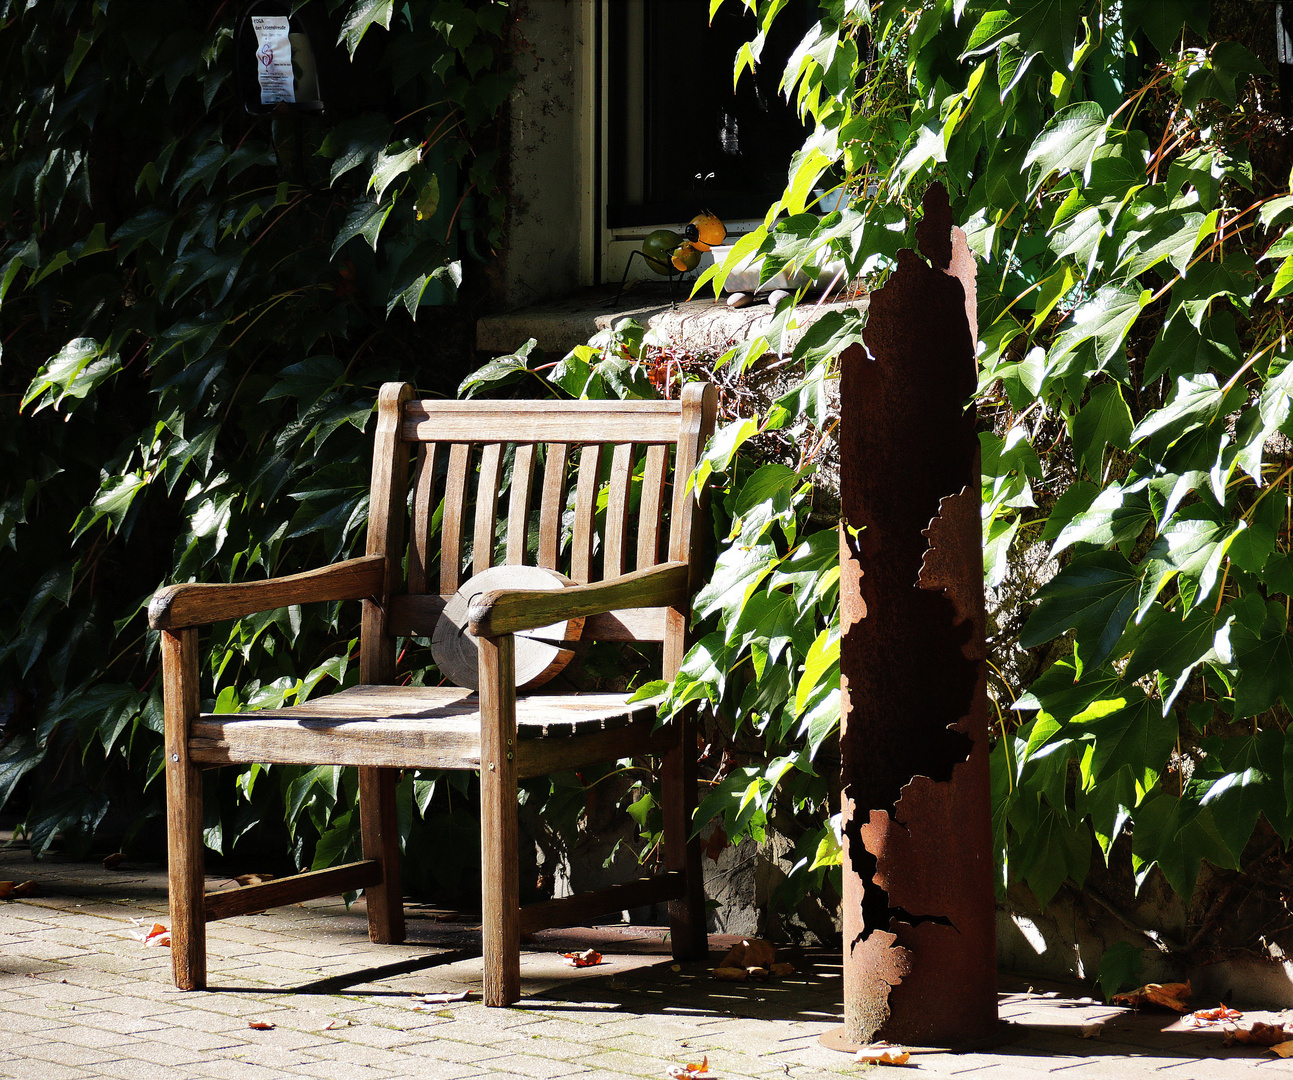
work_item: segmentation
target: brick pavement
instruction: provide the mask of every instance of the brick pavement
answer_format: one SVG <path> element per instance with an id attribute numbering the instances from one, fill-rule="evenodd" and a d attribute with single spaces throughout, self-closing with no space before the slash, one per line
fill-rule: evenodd
<path id="1" fill-rule="evenodd" d="M 38 895 L 0 902 L 0 1077 L 28 1080 L 277 1080 L 283 1078 L 331 1080 L 460 1080 L 481 1076 L 543 1080 L 664 1080 L 668 1066 L 708 1058 L 712 1074 L 725 1080 L 853 1076 L 876 1071 L 818 1043 L 818 1036 L 841 1023 L 839 958 L 823 952 L 800 954 L 797 974 L 773 983 L 734 985 L 712 981 L 704 964 L 673 965 L 661 929 L 618 926 L 547 932 L 526 946 L 522 969 L 524 1000 L 512 1009 L 485 1009 L 478 997 L 414 1012 L 414 994 L 479 991 L 478 935 L 470 925 L 437 921 L 432 912 L 411 907 L 409 943 L 376 947 L 367 942 L 362 907 L 322 901 L 214 924 L 209 929 L 210 991 L 182 993 L 171 987 L 169 950 L 144 946 L 137 935 L 155 920 L 166 922 L 164 878 L 159 868 L 127 864 L 113 872 L 56 858 L 35 863 L 16 845 L 0 850 L 0 879 L 38 881 Z M 1017 1080 L 1049 1074 L 1057 1080 L 1226 1080 L 1240 1076 L 1293 1075 L 1293 1062 L 1221 1045 L 1220 1032 L 1184 1030 L 1164 1015 L 1132 1014 L 1083 998 L 1081 989 L 1003 977 L 999 1005 L 1009 1041 L 987 1053 L 914 1055 L 914 1069 L 927 1076 L 979 1080 Z M 604 965 L 579 971 L 565 966 L 560 953 L 592 944 L 604 952 Z M 272 1022 L 273 1030 L 252 1030 L 252 1020 Z"/>

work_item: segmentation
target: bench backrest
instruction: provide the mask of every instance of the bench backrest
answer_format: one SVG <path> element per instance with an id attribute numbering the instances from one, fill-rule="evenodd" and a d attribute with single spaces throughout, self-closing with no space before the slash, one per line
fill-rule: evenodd
<path id="1" fill-rule="evenodd" d="M 468 401 L 414 400 L 408 384 L 388 383 L 380 391 L 372 477 L 367 553 L 387 556 L 385 597 L 365 604 L 362 655 L 365 682 L 388 682 L 393 672 L 394 636 L 430 636 L 445 602 L 469 576 L 501 563 L 536 565 L 556 570 L 581 583 L 607 579 L 666 561 L 688 561 L 695 569 L 703 536 L 699 504 L 685 485 L 714 426 L 717 394 L 709 383 L 687 383 L 678 401 Z M 687 612 L 660 608 L 627 610 L 588 619 L 585 637 L 665 642 L 665 676 L 671 678 L 685 650 Z"/>

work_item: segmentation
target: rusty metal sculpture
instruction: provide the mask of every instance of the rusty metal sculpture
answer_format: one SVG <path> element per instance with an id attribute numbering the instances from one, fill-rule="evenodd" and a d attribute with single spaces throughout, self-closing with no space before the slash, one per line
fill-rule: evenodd
<path id="1" fill-rule="evenodd" d="M 935 185 L 926 193 L 917 242 L 925 259 L 904 249 L 887 284 L 871 297 L 864 349 L 855 346 L 842 356 L 841 414 L 842 718 L 845 1026 L 835 1043 L 856 1046 L 882 1039 L 921 1046 L 968 1046 L 992 1041 L 996 1034 L 995 934 L 988 757 L 979 450 L 973 407 L 965 407 L 976 386 L 973 262 L 960 230 L 953 230 L 946 191 Z"/>

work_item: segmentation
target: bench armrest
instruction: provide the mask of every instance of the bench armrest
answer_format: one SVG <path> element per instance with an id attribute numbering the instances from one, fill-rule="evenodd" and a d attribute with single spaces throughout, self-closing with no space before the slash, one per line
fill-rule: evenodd
<path id="1" fill-rule="evenodd" d="M 604 581 L 550 591 L 540 590 L 498 589 L 484 593 L 471 604 L 468 614 L 470 631 L 478 637 L 492 637 L 545 626 L 562 620 L 626 608 L 663 606 L 683 608 L 688 604 L 690 568 L 689 563 L 680 561 L 664 563 Z"/>
<path id="2" fill-rule="evenodd" d="M 385 556 L 368 555 L 302 573 L 240 584 L 200 583 L 177 584 L 158 590 L 149 605 L 149 622 L 152 629 L 171 630 L 237 618 L 263 611 L 309 602 L 360 599 L 382 595 L 384 589 Z"/>

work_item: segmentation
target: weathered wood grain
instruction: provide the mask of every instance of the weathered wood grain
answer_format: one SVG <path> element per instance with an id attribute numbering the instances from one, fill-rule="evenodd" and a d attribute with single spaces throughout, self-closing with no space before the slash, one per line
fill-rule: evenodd
<path id="1" fill-rule="evenodd" d="M 509 633 L 555 622 L 559 619 L 621 609 L 661 606 L 685 606 L 690 568 L 688 562 L 671 562 L 620 576 L 612 580 L 574 586 L 552 593 L 506 590 L 496 590 L 484 594 L 470 606 L 469 627 L 478 637 Z"/>
<path id="2" fill-rule="evenodd" d="M 530 933 L 554 927 L 586 925 L 589 920 L 614 912 L 676 899 L 684 894 L 685 882 L 682 873 L 667 873 L 565 897 L 526 905 L 520 909 L 520 926 L 522 933 Z"/>
<path id="3" fill-rule="evenodd" d="M 603 579 L 609 579 L 624 573 L 628 531 L 634 445 L 630 443 L 616 444 L 613 450 L 608 486 L 603 553 Z"/>
<path id="4" fill-rule="evenodd" d="M 365 860 L 275 879 L 256 885 L 210 892 L 205 895 L 205 921 L 215 921 L 326 896 L 332 896 L 378 884 L 382 875 L 381 865 L 376 860 Z"/>
<path id="5" fill-rule="evenodd" d="M 506 635 L 480 642 L 482 888 L 482 949 L 484 972 L 484 1004 L 503 1007 L 520 997 L 519 951 L 520 943 L 517 790 L 515 675 L 513 669 L 513 637 Z"/>
<path id="6" fill-rule="evenodd" d="M 258 581 L 232 584 L 206 583 L 186 583 L 165 587 L 155 594 L 149 606 L 150 627 L 160 630 L 177 630 L 187 626 L 205 625 L 291 605 L 325 601 L 356 600 L 380 594 L 385 580 L 385 558 L 380 555 L 368 555 L 306 572 Z"/>
<path id="7" fill-rule="evenodd" d="M 505 562 L 516 565 L 526 562 L 529 530 L 529 512 L 534 476 L 535 447 L 532 443 L 515 446 L 508 502 Z"/>
<path id="8" fill-rule="evenodd" d="M 479 469 L 475 509 L 473 543 L 473 574 L 479 574 L 493 565 L 493 557 L 502 461 L 501 457 L 502 447 L 500 443 L 489 443 L 483 447 Z"/>
<path id="9" fill-rule="evenodd" d="M 460 584 L 463 559 L 462 545 L 465 523 L 471 446 L 466 443 L 454 443 L 450 450 L 444 500 L 444 511 L 441 522 L 440 581 L 440 594 L 453 594 Z"/>
<path id="10" fill-rule="evenodd" d="M 565 478 L 570 447 L 565 443 L 552 443 L 547 446 L 541 498 L 539 544 L 537 561 L 540 566 L 559 570 L 558 562 L 560 553 L 562 516 L 565 508 Z"/>
<path id="11" fill-rule="evenodd" d="M 575 501 L 575 510 L 571 541 L 571 564 L 570 577 L 581 584 L 592 580 L 594 527 L 600 481 L 600 469 L 603 447 L 600 443 L 581 447 Z"/>
<path id="12" fill-rule="evenodd" d="M 168 875 L 173 975 L 177 988 L 189 990 L 206 988 L 206 967 L 204 901 L 203 784 L 200 772 L 194 765 L 189 755 L 188 731 L 199 710 L 197 630 L 189 626 L 176 632 L 163 631 L 160 637 L 162 664 L 165 768 L 167 803 Z"/>
<path id="13" fill-rule="evenodd" d="M 678 438 L 678 401 L 537 401 L 511 400 L 506 402 L 484 401 L 453 402 L 441 401 L 412 401 L 404 412 L 403 437 L 409 441 L 512 442 L 674 442 Z"/>

